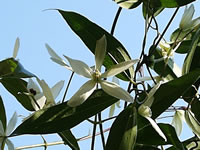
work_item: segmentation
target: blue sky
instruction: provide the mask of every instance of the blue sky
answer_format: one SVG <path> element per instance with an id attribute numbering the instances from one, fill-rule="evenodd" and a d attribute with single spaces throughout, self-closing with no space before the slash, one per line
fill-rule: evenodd
<path id="1" fill-rule="evenodd" d="M 89 0 L 81 1 L 75 0 L 71 1 L 63 0 L 14 0 L 0 0 L 0 17 L 1 21 L 0 26 L 0 60 L 7 58 L 12 56 L 13 49 L 16 37 L 20 37 L 20 49 L 17 57 L 26 69 L 35 74 L 40 78 L 45 80 L 51 87 L 57 82 L 61 80 L 65 80 L 65 87 L 69 78 L 70 72 L 64 68 L 52 62 L 49 58 L 49 56 L 45 47 L 45 43 L 47 43 L 61 56 L 64 54 L 70 57 L 84 61 L 90 66 L 94 65 L 94 57 L 91 53 L 78 37 L 74 34 L 57 11 L 53 10 L 45 10 L 48 9 L 57 8 L 69 11 L 74 11 L 83 15 L 92 21 L 101 26 L 108 31 L 110 31 L 113 20 L 118 7 L 112 0 L 103 0 L 99 1 L 95 0 Z M 117 25 L 115 35 L 119 41 L 121 41 L 128 51 L 133 59 L 138 58 L 141 49 L 144 30 L 144 20 L 142 16 L 141 7 L 136 8 L 138 9 L 130 10 L 122 10 L 122 12 Z M 29 114 L 0 84 L 0 94 L 4 101 L 8 118 L 10 118 L 14 111 L 17 111 L 18 115 L 26 116 Z M 42 143 L 40 136 L 23 136 L 21 137 L 16 137 L 11 139 L 17 147 L 25 145 Z M 69 99 L 73 94 L 86 81 L 82 77 L 76 76 L 73 80 L 66 99 Z M 73 130 L 77 138 L 87 135 L 92 128 L 93 127 L 86 122 Z M 167 9 L 157 18 L 160 25 L 160 32 L 164 28 L 174 9 Z M 166 39 L 169 39 L 169 35 L 177 28 L 184 8 L 182 8 L 175 19 L 175 21 L 170 28 L 166 35 Z M 46 136 L 48 142 L 60 140 L 57 135 Z M 89 139 L 88 141 L 80 142 L 80 147 L 83 149 L 88 149 L 90 141 Z M 147 45 L 151 44 L 154 37 L 152 32 L 148 37 Z M 49 150 L 57 148 L 61 150 L 67 149 L 64 145 L 57 147 L 48 147 Z M 200 16 L 200 10 L 196 9 L 195 16 Z M 179 57 L 177 57 L 178 63 L 180 67 L 182 62 Z M 61 99 L 64 91 L 63 89 L 60 95 L 57 100 L 57 101 Z M 101 149 L 101 145 L 99 143 L 95 149 Z M 196 2 L 196 6 L 199 6 L 199 2 Z M 34 148 L 38 150 L 43 148 Z M 106 117 L 107 113 L 103 116 Z M 21 119 L 17 122 L 20 123 Z"/>

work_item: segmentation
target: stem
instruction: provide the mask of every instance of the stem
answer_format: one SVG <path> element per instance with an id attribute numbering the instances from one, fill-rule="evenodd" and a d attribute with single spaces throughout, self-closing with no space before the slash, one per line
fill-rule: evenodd
<path id="1" fill-rule="evenodd" d="M 122 9 L 123 8 L 119 7 L 114 19 L 111 30 L 110 34 L 111 33 L 112 36 L 114 33 L 114 32 L 118 19 Z"/>
<path id="2" fill-rule="evenodd" d="M 62 101 L 62 104 L 64 102 L 66 95 L 72 80 L 74 73 L 75 72 L 72 72 L 69 80 L 64 94 Z"/>
<path id="3" fill-rule="evenodd" d="M 155 85 L 156 83 L 156 82 L 152 75 L 150 70 L 148 66 L 146 64 L 147 70 L 149 74 L 152 79 L 152 80 L 154 83 Z"/>
<path id="4" fill-rule="evenodd" d="M 105 149 L 105 139 L 103 131 L 103 125 L 101 121 L 102 120 L 101 116 L 101 112 L 99 113 L 98 114 L 98 119 L 100 123 L 99 124 L 99 128 L 100 130 L 102 143 L 103 149 Z"/>
<path id="5" fill-rule="evenodd" d="M 179 9 L 179 7 L 177 7 L 171 18 L 165 28 L 157 42 L 154 46 L 154 50 L 150 52 L 152 53 L 148 54 L 151 55 L 155 52 L 155 49 L 158 45 L 161 40 L 168 29 L 170 25 L 175 17 Z"/>
<path id="6" fill-rule="evenodd" d="M 95 138 L 96 130 L 96 126 L 98 125 L 94 124 L 93 127 L 92 141 L 91 144 L 91 150 L 94 150 Z M 96 114 L 94 120 L 96 123 L 97 119 L 97 115 Z"/>
<path id="7" fill-rule="evenodd" d="M 62 141 L 59 141 L 55 142 L 48 143 L 38 144 L 32 145 L 24 146 L 16 148 L 16 150 L 28 149 L 33 148 L 40 147 L 51 146 L 63 144 L 65 143 Z"/>
<path id="8" fill-rule="evenodd" d="M 95 122 L 89 119 L 87 119 L 87 121 L 93 124 L 101 124 L 105 122 L 116 118 L 118 116 L 114 116 L 109 118 L 96 122 Z"/>

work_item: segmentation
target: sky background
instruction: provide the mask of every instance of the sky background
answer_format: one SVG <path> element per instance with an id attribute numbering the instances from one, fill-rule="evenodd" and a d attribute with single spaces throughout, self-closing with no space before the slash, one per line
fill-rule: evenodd
<path id="1" fill-rule="evenodd" d="M 51 87 L 60 80 L 65 80 L 65 88 L 71 72 L 52 62 L 45 47 L 45 43 L 47 43 L 61 56 L 64 54 L 70 57 L 84 61 L 90 66 L 94 65 L 94 57 L 93 55 L 76 35 L 69 27 L 59 13 L 55 10 L 45 10 L 54 8 L 69 11 L 73 11 L 81 14 L 102 27 L 109 32 L 111 28 L 113 20 L 118 8 L 117 4 L 110 0 L 72 0 L 23 0 L 0 0 L 0 53 L 0 60 L 8 58 L 12 56 L 14 44 L 17 37 L 20 37 L 20 48 L 17 58 L 24 67 L 31 72 L 37 75 L 40 79 L 44 79 L 49 85 Z M 144 31 L 144 20 L 142 16 L 141 6 L 132 10 L 127 10 L 123 9 L 117 24 L 114 36 L 126 47 L 133 60 L 134 59 L 138 58 L 141 50 Z M 3 98 L 6 110 L 8 120 L 16 110 L 19 115 L 26 116 L 30 114 L 16 101 L 14 97 L 10 94 L 0 85 L 0 94 Z M 32 136 L 26 135 L 24 136 L 11 138 L 16 148 L 17 147 L 27 145 L 43 143 L 40 136 Z M 85 122 L 79 126 L 74 128 L 73 131 L 74 135 L 78 138 L 88 135 L 90 130 L 92 133 L 92 127 L 89 123 Z M 86 80 L 76 74 L 68 92 L 67 99 L 69 99 L 79 88 Z M 161 33 L 163 29 L 174 11 L 174 9 L 166 9 L 157 19 L 159 27 Z M 182 15 L 184 8 L 181 8 L 173 23 L 166 34 L 165 38 L 168 40 L 171 33 L 177 28 Z M 61 140 L 56 134 L 45 136 L 47 142 L 57 141 Z M 90 145 L 90 140 L 79 142 L 81 149 L 89 149 Z M 150 33 L 147 38 L 147 45 L 146 52 L 148 52 L 148 46 L 151 44 L 155 34 Z M 61 150 L 70 149 L 67 147 L 62 145 L 58 146 L 48 147 L 48 150 L 58 149 Z M 199 2 L 194 2 L 196 8 L 195 17 L 200 16 Z M 182 57 L 175 57 L 175 61 L 177 61 L 180 68 L 184 58 Z M 102 150 L 100 141 L 97 141 L 96 150 Z M 182 134 L 181 138 L 185 138 L 189 131 L 187 130 Z M 64 88 L 57 100 L 57 101 L 61 100 L 64 92 Z M 126 84 L 120 81 L 121 84 L 126 88 Z M 103 118 L 107 117 L 108 113 L 104 113 Z M 36 148 L 32 150 L 39 150 L 44 148 Z M 21 121 L 21 118 L 18 119 L 18 125 Z M 106 129 L 110 123 L 104 126 Z"/>

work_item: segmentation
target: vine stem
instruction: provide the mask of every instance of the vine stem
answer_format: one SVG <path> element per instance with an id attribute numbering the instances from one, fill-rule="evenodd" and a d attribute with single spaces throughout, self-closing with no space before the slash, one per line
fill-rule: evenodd
<path id="1" fill-rule="evenodd" d="M 158 45 L 166 32 L 171 24 L 177 13 L 179 9 L 179 7 L 177 7 L 175 11 L 169 21 L 165 28 L 160 36 L 160 37 L 154 46 L 154 50 L 150 52 L 152 53 L 148 54 L 151 55 L 154 53 L 155 49 Z"/>
<path id="2" fill-rule="evenodd" d="M 98 119 L 100 123 L 99 124 L 100 133 L 102 142 L 103 149 L 105 149 L 105 139 L 103 129 L 103 125 L 101 121 L 102 121 L 101 115 L 101 111 L 99 114 L 98 112 Z"/>
<path id="3" fill-rule="evenodd" d="M 74 75 L 74 72 L 72 72 L 69 80 L 64 94 L 62 101 L 62 104 L 64 102 L 67 92 L 71 83 L 72 79 Z"/>
<path id="4" fill-rule="evenodd" d="M 122 10 L 122 7 L 119 7 L 114 19 L 111 30 L 110 34 L 111 32 L 111 35 L 114 35 L 115 28 L 119 17 Z"/>
<path id="5" fill-rule="evenodd" d="M 95 140 L 96 130 L 96 126 L 98 125 L 94 124 L 93 127 L 92 141 L 91 144 L 91 150 L 94 150 Z M 97 115 L 95 115 L 94 122 L 97 122 Z"/>

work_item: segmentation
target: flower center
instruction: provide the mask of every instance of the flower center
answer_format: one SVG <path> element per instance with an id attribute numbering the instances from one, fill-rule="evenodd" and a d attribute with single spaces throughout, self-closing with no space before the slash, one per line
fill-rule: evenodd
<path id="1" fill-rule="evenodd" d="M 95 69 L 92 75 L 93 78 L 92 78 L 95 82 L 99 82 L 101 74 L 99 71 L 100 70 Z"/>

